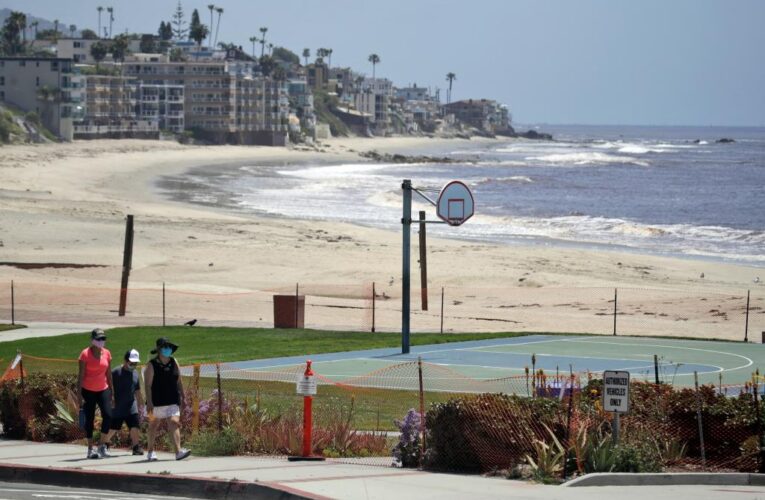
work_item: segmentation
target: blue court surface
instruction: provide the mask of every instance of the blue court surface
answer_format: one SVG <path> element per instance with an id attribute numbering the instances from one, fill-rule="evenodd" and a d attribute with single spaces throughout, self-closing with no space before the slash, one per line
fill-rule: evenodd
<path id="1" fill-rule="evenodd" d="M 230 363 L 225 366 L 225 376 L 233 378 L 248 375 L 253 378 L 278 373 L 301 374 L 307 358 L 312 360 L 314 372 L 329 382 L 409 388 L 416 383 L 416 361 L 420 356 L 426 368 L 426 381 L 432 388 L 434 380 L 441 380 L 438 390 L 447 390 L 451 384 L 466 384 L 525 378 L 526 368 L 532 369 L 532 354 L 535 358 L 535 368 L 551 376 L 559 372 L 592 373 L 595 377 L 605 370 L 628 370 L 635 379 L 655 380 L 654 354 L 658 357 L 660 380 L 680 386 L 694 385 L 694 372 L 698 373 L 700 383 L 734 385 L 750 381 L 756 368 L 765 368 L 765 345 L 739 342 L 705 341 L 640 337 L 530 335 L 522 337 L 415 346 L 408 355 L 401 354 L 400 348 L 390 348 L 267 359 Z"/>

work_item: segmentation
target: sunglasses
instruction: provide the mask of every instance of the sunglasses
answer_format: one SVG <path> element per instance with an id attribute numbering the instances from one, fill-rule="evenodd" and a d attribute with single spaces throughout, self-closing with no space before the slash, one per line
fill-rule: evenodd
<path id="1" fill-rule="evenodd" d="M 139 364 L 136 362 L 128 362 L 129 366 L 134 367 L 135 367 Z"/>

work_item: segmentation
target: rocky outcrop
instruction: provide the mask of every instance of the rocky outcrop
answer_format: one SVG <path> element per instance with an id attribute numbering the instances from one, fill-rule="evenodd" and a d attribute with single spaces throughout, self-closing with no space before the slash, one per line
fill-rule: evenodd
<path id="1" fill-rule="evenodd" d="M 734 139 L 730 138 L 721 138 L 717 140 L 716 143 L 735 143 L 736 141 Z"/>

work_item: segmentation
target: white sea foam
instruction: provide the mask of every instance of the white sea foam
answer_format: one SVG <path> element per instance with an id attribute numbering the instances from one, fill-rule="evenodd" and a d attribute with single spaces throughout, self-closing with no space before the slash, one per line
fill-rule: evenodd
<path id="1" fill-rule="evenodd" d="M 526 176 L 511 176 L 507 177 L 502 177 L 496 178 L 486 177 L 475 182 L 476 185 L 497 184 L 497 183 L 506 184 L 515 184 L 532 183 L 534 182 L 530 177 Z"/>
<path id="2" fill-rule="evenodd" d="M 554 154 L 547 154 L 549 155 L 527 157 L 526 160 L 531 161 L 543 162 L 548 164 L 559 165 L 593 165 L 615 163 L 622 163 L 633 164 L 641 166 L 649 166 L 648 162 L 630 156 L 614 155 L 598 152 L 575 152 L 577 153 Z"/>

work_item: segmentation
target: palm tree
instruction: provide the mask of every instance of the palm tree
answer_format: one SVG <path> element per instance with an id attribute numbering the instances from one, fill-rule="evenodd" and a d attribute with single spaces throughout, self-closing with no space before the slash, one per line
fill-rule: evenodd
<path id="1" fill-rule="evenodd" d="M 261 32 L 262 36 L 260 41 L 261 43 L 261 57 L 263 57 L 264 53 L 266 38 L 266 34 L 268 30 L 268 28 L 266 27 L 262 27 L 258 30 Z"/>
<path id="2" fill-rule="evenodd" d="M 374 53 L 369 55 L 368 60 L 368 61 L 372 63 L 373 67 L 373 79 L 375 79 L 375 70 L 376 64 L 380 63 L 380 56 Z"/>
<path id="3" fill-rule="evenodd" d="M 201 48 L 201 44 L 204 39 L 209 35 L 209 29 L 205 24 L 198 23 L 191 27 L 189 37 L 197 43 L 198 47 L 197 54 L 197 59 Z"/>
<path id="4" fill-rule="evenodd" d="M 33 21 L 30 25 L 34 30 L 34 39 L 37 39 L 38 33 L 38 29 L 39 21 L 35 21 L 37 20 Z"/>
<path id="5" fill-rule="evenodd" d="M 59 21 L 60 20 L 56 19 L 54 21 L 54 38 L 56 42 L 58 40 L 59 30 Z"/>
<path id="6" fill-rule="evenodd" d="M 212 30 L 214 15 L 215 5 L 213 4 L 208 4 L 207 7 L 209 9 L 211 17 L 210 29 L 211 33 L 209 34 L 212 34 Z M 215 45 L 213 44 L 212 44 L 213 46 Z"/>
<path id="7" fill-rule="evenodd" d="M 7 43 L 12 54 L 20 53 L 23 50 L 24 42 L 26 37 L 25 32 L 27 24 L 26 15 L 19 11 L 12 11 L 9 17 L 5 20 L 4 27 L 0 31 L 5 42 Z"/>
<path id="8" fill-rule="evenodd" d="M 449 83 L 449 87 L 447 93 L 447 104 L 451 103 L 451 98 L 453 81 L 456 80 L 456 74 L 452 72 L 448 72 L 446 76 L 446 79 Z"/>
<path id="9" fill-rule="evenodd" d="M 249 40 L 252 44 L 252 56 L 254 60 L 255 58 L 255 45 L 258 41 L 258 38 L 254 36 L 250 36 Z"/>
<path id="10" fill-rule="evenodd" d="M 326 53 L 328 58 L 328 67 L 331 68 L 331 59 L 333 51 L 332 47 L 328 49 L 326 49 Z"/>
<path id="11" fill-rule="evenodd" d="M 268 45 L 269 51 L 269 55 L 272 56 L 273 54 L 273 50 L 274 46 L 273 43 L 269 43 Z"/>
<path id="12" fill-rule="evenodd" d="M 97 32 L 99 39 L 101 35 L 101 16 L 104 9 L 102 6 L 98 6 L 97 8 L 98 14 L 98 30 Z"/>
<path id="13" fill-rule="evenodd" d="M 304 48 L 302 54 L 303 59 L 304 57 L 305 62 L 305 66 L 309 65 L 308 64 L 308 59 L 310 56 L 310 49 L 308 48 Z"/>
<path id="14" fill-rule="evenodd" d="M 323 63 L 323 59 L 327 56 L 327 49 L 323 48 L 318 48 L 316 51 L 317 63 Z"/>
<path id="15" fill-rule="evenodd" d="M 76 25 L 73 24 L 69 25 L 70 37 L 70 38 L 74 38 L 74 32 L 75 32 L 77 28 Z"/>
<path id="16" fill-rule="evenodd" d="M 215 10 L 218 14 L 218 19 L 216 27 L 214 40 L 214 44 L 217 44 L 218 35 L 219 31 L 219 26 L 221 17 L 224 10 L 222 7 L 216 7 Z"/>
<path id="17" fill-rule="evenodd" d="M 109 14 L 109 38 L 112 38 L 112 32 L 114 17 L 113 15 L 114 11 L 113 7 L 107 7 L 107 9 L 106 9 Z"/>

